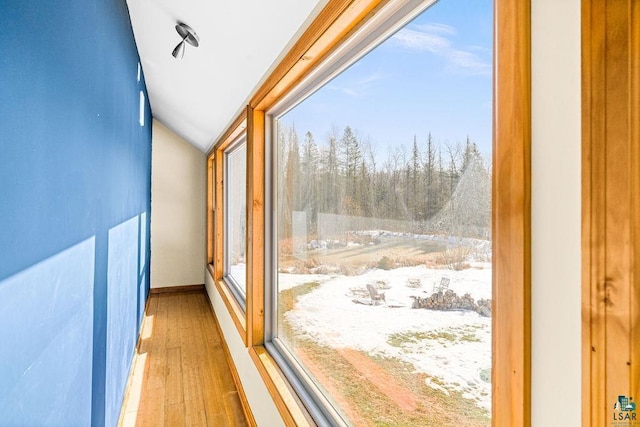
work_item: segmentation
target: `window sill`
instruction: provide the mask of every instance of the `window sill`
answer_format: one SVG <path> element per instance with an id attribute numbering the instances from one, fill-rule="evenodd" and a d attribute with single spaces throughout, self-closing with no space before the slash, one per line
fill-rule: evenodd
<path id="1" fill-rule="evenodd" d="M 220 294 L 225 305 L 230 314 L 237 329 L 246 347 L 247 343 L 246 318 L 243 309 L 237 301 L 228 285 L 221 278 L 217 278 L 212 263 L 207 266 L 209 274 L 210 274 L 217 289 Z"/>
<path id="2" fill-rule="evenodd" d="M 277 408 L 281 415 L 286 426 L 291 427 L 301 426 L 299 427 L 314 426 L 318 425 L 313 420 L 304 405 L 279 367 L 276 362 L 268 352 L 264 346 L 255 346 L 248 349 L 249 353 L 259 372 Z"/>
<path id="3" fill-rule="evenodd" d="M 317 425 L 313 420 L 286 377 L 264 346 L 254 346 L 248 348 L 249 354 L 256 367 L 286 426 L 291 427 L 313 427 Z M 207 268 L 220 295 L 235 324 L 246 346 L 247 342 L 247 336 L 244 318 L 244 313 L 234 297 L 227 284 L 221 279 L 216 279 L 215 271 L 213 265 L 209 264 Z"/>

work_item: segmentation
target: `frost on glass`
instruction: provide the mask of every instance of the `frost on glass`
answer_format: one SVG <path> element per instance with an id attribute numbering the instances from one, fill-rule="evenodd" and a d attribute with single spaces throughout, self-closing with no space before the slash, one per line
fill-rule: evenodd
<path id="1" fill-rule="evenodd" d="M 442 0 L 329 83 L 277 120 L 274 147 L 276 155 L 275 189 L 276 271 L 277 293 L 276 336 L 349 425 L 491 425 L 491 389 L 491 96 L 492 2 Z"/>

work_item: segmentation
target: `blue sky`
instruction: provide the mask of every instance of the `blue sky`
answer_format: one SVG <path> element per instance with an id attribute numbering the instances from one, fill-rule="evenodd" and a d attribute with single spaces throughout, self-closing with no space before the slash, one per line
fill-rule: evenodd
<path id="1" fill-rule="evenodd" d="M 348 125 L 374 146 L 378 157 L 386 158 L 388 147 L 404 145 L 408 150 L 412 145 L 415 134 L 422 149 L 430 131 L 435 141 L 452 144 L 464 142 L 467 135 L 478 145 L 486 160 L 490 159 L 491 147 L 492 55 L 493 19 L 492 0 L 440 0 L 405 27 L 285 115 L 282 120 L 288 124 L 294 123 L 302 142 L 304 133 L 311 130 L 317 143 L 323 144 L 333 125 L 341 132 Z"/>

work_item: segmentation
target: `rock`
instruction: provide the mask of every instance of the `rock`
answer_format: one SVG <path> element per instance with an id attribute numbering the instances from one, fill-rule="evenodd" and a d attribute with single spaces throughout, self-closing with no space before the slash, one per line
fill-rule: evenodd
<path id="1" fill-rule="evenodd" d="M 437 292 L 428 297 L 424 298 L 417 296 L 413 296 L 412 308 L 424 308 L 434 310 L 463 310 L 474 311 L 482 316 L 487 317 L 491 317 L 491 300 L 485 299 L 481 299 L 476 303 L 472 297 L 467 293 L 460 297 L 453 290 L 448 290 L 443 293 L 442 291 Z"/>

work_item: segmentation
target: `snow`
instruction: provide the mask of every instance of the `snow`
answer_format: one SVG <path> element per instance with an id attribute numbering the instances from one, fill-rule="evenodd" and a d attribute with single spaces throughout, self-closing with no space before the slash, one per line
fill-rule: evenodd
<path id="1" fill-rule="evenodd" d="M 411 308 L 412 296 L 431 296 L 434 284 L 439 284 L 442 277 L 450 278 L 449 288 L 459 295 L 468 293 L 475 299 L 491 299 L 491 263 L 472 263 L 471 268 L 459 271 L 444 269 L 429 269 L 424 266 L 404 267 L 391 270 L 374 269 L 357 276 L 278 273 L 279 290 L 315 281 L 321 285 L 309 293 L 300 296 L 294 308 L 285 314 L 291 325 L 300 335 L 333 348 L 351 348 L 382 357 L 392 357 L 411 364 L 417 372 L 429 374 L 427 384 L 436 389 L 461 392 L 464 397 L 474 400 L 478 406 L 490 412 L 491 407 L 491 320 L 469 311 L 440 311 Z M 369 297 L 363 297 L 366 284 L 386 280 L 390 289 L 384 289 L 387 303 L 378 305 L 356 304 L 354 298 L 369 302 Z M 414 288 L 407 286 L 410 279 L 420 278 L 421 288 Z"/>
<path id="2" fill-rule="evenodd" d="M 241 262 L 240 263 L 234 264 L 230 266 L 230 270 L 229 274 L 235 281 L 243 287 L 247 286 L 246 285 L 246 264 Z"/>

